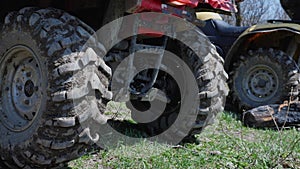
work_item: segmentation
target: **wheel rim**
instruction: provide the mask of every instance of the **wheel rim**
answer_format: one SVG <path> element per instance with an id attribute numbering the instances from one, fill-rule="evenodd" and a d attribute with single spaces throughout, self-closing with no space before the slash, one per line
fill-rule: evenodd
<path id="1" fill-rule="evenodd" d="M 275 71 L 273 69 L 266 65 L 256 65 L 248 72 L 251 72 L 246 74 L 248 74 L 243 81 L 245 87 L 244 91 L 249 98 L 254 101 L 259 102 L 265 102 L 275 96 L 279 87 L 279 78 Z"/>
<path id="2" fill-rule="evenodd" d="M 3 58 L 1 62 L 0 73 L 1 81 L 1 100 L 0 119 L 6 128 L 12 131 L 23 131 L 30 127 L 37 117 L 40 111 L 42 100 L 43 93 L 42 88 L 42 76 L 41 65 L 37 57 L 31 49 L 25 46 L 20 45 L 12 48 L 5 53 Z"/>

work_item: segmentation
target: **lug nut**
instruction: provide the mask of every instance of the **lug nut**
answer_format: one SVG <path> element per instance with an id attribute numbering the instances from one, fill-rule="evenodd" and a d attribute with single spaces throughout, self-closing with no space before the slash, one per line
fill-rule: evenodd
<path id="1" fill-rule="evenodd" d="M 30 104 L 29 100 L 25 100 L 24 102 L 27 106 L 28 105 Z"/>
<path id="2" fill-rule="evenodd" d="M 17 89 L 21 91 L 22 91 L 23 87 L 22 89 L 22 86 L 17 86 Z"/>
<path id="3" fill-rule="evenodd" d="M 26 75 L 27 77 L 31 77 L 32 73 L 31 75 L 31 72 L 27 72 Z"/>

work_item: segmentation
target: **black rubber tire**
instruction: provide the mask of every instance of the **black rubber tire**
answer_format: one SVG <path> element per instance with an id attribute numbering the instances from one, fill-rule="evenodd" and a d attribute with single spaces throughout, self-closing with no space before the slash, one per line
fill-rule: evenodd
<path id="1" fill-rule="evenodd" d="M 39 69 L 42 75 L 40 80 L 41 86 L 41 91 L 45 94 L 41 97 L 42 103 L 34 119 L 29 127 L 17 132 L 10 129 L 3 123 L 3 115 L 5 110 L 1 109 L 0 133 L 1 137 L 0 142 L 1 160 L 8 168 L 50 168 L 55 167 L 74 159 L 84 154 L 87 148 L 98 139 L 96 136 L 91 136 L 89 127 L 84 128 L 80 124 L 88 119 L 92 119 L 97 113 L 102 114 L 108 101 L 112 98 L 112 94 L 108 90 L 109 79 L 111 75 L 111 69 L 107 67 L 103 60 L 105 49 L 99 44 L 97 50 L 102 52 L 96 54 L 93 48 L 83 46 L 94 32 L 92 29 L 78 19 L 61 10 L 51 9 L 24 8 L 19 11 L 10 13 L 6 16 L 4 25 L 0 35 L 0 57 L 2 69 L 7 61 L 4 57 L 6 52 L 14 46 L 17 45 L 25 46 L 33 52 L 37 57 L 36 59 L 39 64 Z M 2 107 L 10 101 L 3 99 L 3 84 L 1 83 L 1 94 L 0 103 Z M 100 119 L 99 123 L 105 123 L 107 119 L 104 115 L 97 115 Z M 2 75 L 0 82 L 6 81 Z"/>
<path id="2" fill-rule="evenodd" d="M 282 51 L 273 49 L 259 49 L 255 51 L 249 51 L 248 54 L 241 56 L 239 61 L 234 64 L 234 68 L 230 75 L 229 85 L 231 90 L 229 99 L 227 99 L 229 103 L 233 105 L 238 106 L 238 111 L 243 111 L 251 109 L 259 106 L 273 104 L 277 104 L 282 103 L 286 100 L 293 100 L 298 99 L 298 95 L 300 86 L 299 81 L 299 69 L 297 65 L 293 59 Z M 260 71 L 264 71 L 270 73 L 271 81 L 277 81 L 270 87 L 266 87 L 271 90 L 263 96 L 258 95 L 259 91 L 255 92 L 253 88 L 254 80 L 254 75 L 250 84 L 251 88 L 246 86 L 247 77 L 251 75 L 252 71 L 256 70 Z M 269 80 L 264 86 L 271 84 Z M 245 91 L 248 89 L 248 92 Z"/>
<path id="3" fill-rule="evenodd" d="M 193 123 L 193 125 L 190 129 L 189 133 L 181 132 L 186 126 L 180 126 L 183 128 L 177 128 L 178 132 L 178 136 L 170 135 L 170 140 L 174 137 L 180 137 L 185 138 L 181 142 L 195 142 L 195 135 L 200 133 L 205 127 L 212 124 L 218 113 L 222 112 L 224 109 L 225 101 L 229 91 L 226 81 L 228 77 L 223 66 L 224 61 L 223 60 L 216 51 L 216 49 L 209 41 L 201 31 L 193 30 L 183 36 L 191 41 L 197 47 L 198 51 L 193 51 L 188 47 L 180 43 L 176 43 L 176 49 L 180 48 L 179 55 L 181 58 L 188 66 L 194 75 L 198 85 L 199 91 L 199 106 L 197 119 L 189 119 L 188 123 Z M 171 126 L 173 125 L 180 110 L 180 106 L 175 105 L 180 103 L 180 91 L 176 90 L 177 82 L 169 78 L 165 87 L 160 89 L 164 91 L 171 101 L 171 102 L 167 104 L 165 109 L 161 116 L 152 122 L 143 124 L 139 124 L 143 130 L 146 130 L 149 136 L 155 136 L 167 130 Z M 135 108 L 144 107 L 144 103 L 135 101 Z M 183 137 L 182 137 L 181 133 L 187 134 Z"/>

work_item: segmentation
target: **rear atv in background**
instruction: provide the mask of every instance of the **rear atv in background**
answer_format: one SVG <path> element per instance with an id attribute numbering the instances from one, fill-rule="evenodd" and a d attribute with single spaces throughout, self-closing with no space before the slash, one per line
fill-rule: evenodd
<path id="1" fill-rule="evenodd" d="M 282 0 L 281 3 L 293 20 L 291 21 L 272 21 L 268 24 L 255 25 L 251 27 L 238 27 L 230 25 L 223 20 L 218 13 L 204 12 L 198 13 L 198 18 L 206 22 L 205 27 L 199 27 L 207 36 L 216 47 L 218 52 L 225 59 L 225 69 L 229 74 L 229 81 L 230 93 L 227 102 L 228 109 L 240 112 L 264 105 L 275 104 L 280 104 L 284 101 L 297 100 L 299 92 L 299 21 L 299 13 L 296 9 L 300 6 L 298 1 L 286 1 Z"/>
<path id="2" fill-rule="evenodd" d="M 138 35 L 124 39 L 112 48 L 108 48 L 100 42 L 108 42 L 113 39 L 97 39 L 93 34 L 107 23 L 124 16 L 134 13 L 153 12 L 176 16 L 196 24 L 195 12 L 202 4 L 196 0 L 171 0 L 167 1 L 155 0 L 122 1 L 96 0 L 12 0 L 0 2 L 0 23 L 1 27 L 0 36 L 0 149 L 0 164 L 10 168 L 43 168 L 56 167 L 80 156 L 93 144 L 97 143 L 102 135 L 98 136 L 91 126 L 82 124 L 89 120 L 94 121 L 99 125 L 105 124 L 108 118 L 104 114 L 105 106 L 111 99 L 125 101 L 131 104 L 134 114 L 145 111 L 153 101 L 163 102 L 166 106 L 162 114 L 152 122 L 136 123 L 151 136 L 159 135 L 172 126 L 179 115 L 180 107 L 186 101 L 180 93 L 180 87 L 168 73 L 160 70 L 161 66 L 169 70 L 170 65 L 161 65 L 164 54 L 156 51 L 167 50 L 175 54 L 187 65 L 197 84 L 197 100 L 199 104 L 196 114 L 196 118 L 185 117 L 188 125 L 176 127 L 176 134 L 168 137 L 188 139 L 201 132 L 204 127 L 211 123 L 215 116 L 223 110 L 225 98 L 228 92 L 226 83 L 227 75 L 223 68 L 223 59 L 217 54 L 216 49 L 196 27 L 184 35 L 186 41 L 190 41 L 193 45 L 188 47 L 182 42 L 153 31 L 134 32 Z M 128 55 L 142 49 L 150 52 L 157 57 L 155 69 L 147 69 L 139 73 L 132 79 L 126 77 L 120 80 L 125 86 L 118 91 L 110 92 L 111 84 L 116 68 Z M 131 64 L 122 72 L 126 75 L 132 73 L 136 68 Z M 129 63 L 137 62 L 139 67 L 145 65 L 145 61 L 136 59 Z M 85 45 L 88 40 L 94 41 L 92 46 Z M 163 91 L 163 99 L 156 99 L 161 97 L 157 90 Z M 149 30 L 149 27 L 141 27 L 136 30 Z M 181 68 L 178 64 L 175 68 L 180 74 Z M 181 132 L 188 127 L 189 132 Z M 161 21 L 157 18 L 151 18 L 155 21 Z M 161 24 L 169 25 L 165 20 Z"/>
<path id="3" fill-rule="evenodd" d="M 299 9 L 300 3 L 295 0 L 281 0 L 282 6 L 293 20 L 288 21 L 270 20 L 268 24 L 261 24 L 255 25 L 246 30 L 235 42 L 225 58 L 225 68 L 230 77 L 229 84 L 231 91 L 227 101 L 230 101 L 234 105 L 239 105 L 239 110 L 243 111 L 246 110 L 263 105 L 276 104 L 280 104 L 286 101 L 292 101 L 298 99 L 300 85 L 299 64 L 299 53 L 300 55 L 299 40 L 300 26 L 298 21 L 299 17 L 299 12 L 295 9 Z"/>

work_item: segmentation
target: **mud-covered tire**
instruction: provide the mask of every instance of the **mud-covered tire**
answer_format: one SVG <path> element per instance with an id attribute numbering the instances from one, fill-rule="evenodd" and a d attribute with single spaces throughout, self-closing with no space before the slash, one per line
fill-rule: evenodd
<path id="1" fill-rule="evenodd" d="M 223 67 L 223 60 L 216 51 L 216 48 L 206 39 L 204 34 L 197 30 L 193 30 L 182 36 L 191 42 L 195 46 L 197 46 L 196 51 L 193 51 L 188 47 L 179 42 L 176 45 L 176 49 L 180 48 L 178 55 L 185 63 L 189 68 L 193 74 L 198 86 L 199 106 L 196 119 L 189 119 L 189 123 L 193 124 L 188 133 L 187 132 L 183 138 L 180 134 L 178 136 L 170 135 L 168 139 L 172 140 L 172 137 L 181 137 L 183 142 L 195 142 L 195 135 L 201 133 L 202 129 L 213 123 L 218 113 L 222 112 L 224 109 L 225 101 L 229 91 L 226 81 L 228 77 Z M 167 105 L 162 115 L 152 122 L 141 124 L 141 128 L 147 131 L 150 136 L 155 136 L 165 131 L 173 125 L 180 112 L 180 106 L 176 105 L 181 103 L 180 92 L 174 79 L 167 78 L 165 88 L 161 88 L 159 89 L 165 91 L 166 95 L 171 101 Z M 135 102 L 135 108 L 144 107 L 143 102 Z M 179 127 L 177 133 L 184 133 L 183 130 L 185 127 L 182 121 L 182 126 Z"/>
<path id="2" fill-rule="evenodd" d="M 260 106 L 265 105 L 282 103 L 286 100 L 293 100 L 298 99 L 298 95 L 300 87 L 299 80 L 299 69 L 297 65 L 293 59 L 282 51 L 273 49 L 259 49 L 254 51 L 250 51 L 246 54 L 240 57 L 239 61 L 234 64 L 234 68 L 230 75 L 230 79 L 229 83 L 231 91 L 230 94 L 229 104 L 237 106 L 239 111 L 243 111 Z"/>
<path id="3" fill-rule="evenodd" d="M 99 43 L 97 55 L 94 49 L 84 45 L 94 31 L 78 19 L 60 10 L 48 9 L 24 8 L 17 12 L 13 12 L 7 15 L 0 36 L 0 72 L 1 76 L 0 119 L 0 159 L 8 168 L 52 168 L 82 155 L 90 145 L 97 141 L 98 137 L 90 134 L 89 127 L 84 128 L 79 124 L 96 116 L 101 124 L 106 122 L 106 118 L 102 115 L 107 102 L 112 97 L 107 88 L 111 74 L 110 68 L 106 66 L 103 60 L 104 50 Z"/>

